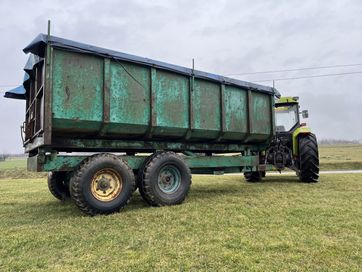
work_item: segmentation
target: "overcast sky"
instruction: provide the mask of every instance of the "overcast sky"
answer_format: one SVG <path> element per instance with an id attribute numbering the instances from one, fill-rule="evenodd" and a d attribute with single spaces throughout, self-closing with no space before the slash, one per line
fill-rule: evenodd
<path id="1" fill-rule="evenodd" d="M 189 67 L 194 57 L 196 69 L 224 75 L 236 73 L 343 64 L 362 63 L 362 1 L 296 1 L 271 1 L 199 1 L 195 0 L 179 1 L 105 1 L 34 1 L 1 0 L 0 5 L 1 60 L 0 65 L 0 115 L 1 121 L 0 152 L 18 153 L 23 151 L 20 135 L 20 126 L 24 118 L 25 105 L 23 101 L 3 98 L 3 91 L 11 88 L 3 85 L 22 84 L 23 70 L 27 57 L 21 50 L 40 32 L 46 33 L 47 20 L 51 18 L 53 35 L 141 56 Z M 352 139 L 362 139 L 362 73 L 347 76 L 315 78 L 283 81 L 276 81 L 276 87 L 284 96 L 299 96 L 303 109 L 309 109 L 310 117 L 307 121 L 319 138 Z M 362 71 L 362 65 L 353 67 L 302 71 L 297 72 L 235 76 L 240 79 L 252 81 L 264 79 L 279 78 L 358 71 Z M 262 82 L 270 86 L 273 82 Z"/>

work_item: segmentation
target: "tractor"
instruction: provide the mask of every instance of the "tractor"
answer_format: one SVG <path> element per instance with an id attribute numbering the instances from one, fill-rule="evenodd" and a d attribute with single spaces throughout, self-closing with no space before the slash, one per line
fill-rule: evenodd
<path id="1" fill-rule="evenodd" d="M 309 183 L 318 182 L 319 174 L 319 166 L 318 145 L 316 137 L 306 125 L 306 123 L 301 123 L 300 114 L 304 119 L 308 118 L 308 110 L 299 111 L 299 107 L 298 97 L 280 97 L 275 103 L 275 116 L 276 132 L 268 148 L 260 154 L 260 162 L 261 166 L 257 171 L 245 172 L 244 174 L 246 181 L 251 182 L 261 181 L 262 178 L 265 177 L 265 169 L 273 169 L 280 172 L 286 168 L 294 170 L 301 181 Z"/>

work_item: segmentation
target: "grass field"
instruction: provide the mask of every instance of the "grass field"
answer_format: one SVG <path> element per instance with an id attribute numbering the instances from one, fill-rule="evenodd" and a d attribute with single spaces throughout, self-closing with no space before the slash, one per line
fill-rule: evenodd
<path id="1" fill-rule="evenodd" d="M 264 183 L 249 184 L 244 182 L 242 176 L 194 176 L 193 183 L 188 199 L 184 204 L 171 207 L 151 208 L 145 204 L 137 193 L 127 207 L 120 213 L 107 216 L 84 217 L 70 201 L 62 203 L 53 198 L 47 190 L 46 179 L 0 179 L 0 271 L 212 271 L 362 271 L 362 174 L 332 175 L 322 175 L 319 184 L 305 184 L 297 182 L 296 177 L 276 176 L 267 177 Z"/>
<path id="2" fill-rule="evenodd" d="M 362 145 L 326 145 L 319 147 L 320 153 L 320 158 L 321 170 L 345 170 L 362 169 Z"/>
<path id="3" fill-rule="evenodd" d="M 0 170 L 17 169 L 15 168 L 22 169 L 26 167 L 26 158 L 11 158 L 4 161 L 0 161 Z"/>
<path id="4" fill-rule="evenodd" d="M 9 178 L 14 178 L 18 179 L 25 178 L 42 178 L 46 176 L 46 173 L 32 172 L 28 172 L 26 169 L 26 164 L 27 162 L 25 157 L 23 158 L 11 158 L 4 161 L 0 161 L 0 179 Z"/>

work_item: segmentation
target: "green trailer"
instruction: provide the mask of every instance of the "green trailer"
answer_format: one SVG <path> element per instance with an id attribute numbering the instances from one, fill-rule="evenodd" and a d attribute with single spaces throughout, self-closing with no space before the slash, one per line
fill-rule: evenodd
<path id="1" fill-rule="evenodd" d="M 40 34 L 23 52 L 31 54 L 25 68 L 26 76 L 21 91 L 7 92 L 7 97 L 26 99 L 26 114 L 22 132 L 25 150 L 29 155 L 27 163 L 28 171 L 49 171 L 48 186 L 54 196 L 62 200 L 70 196 L 81 211 L 91 215 L 100 213 L 107 214 L 117 211 L 127 204 L 136 188 L 148 204 L 155 206 L 179 204 L 185 199 L 191 184 L 191 173 L 205 174 L 265 171 L 265 164 L 260 163 L 261 154 L 267 149 L 275 135 L 274 102 L 277 91 L 273 88 L 195 70 L 92 46 L 48 35 Z"/>

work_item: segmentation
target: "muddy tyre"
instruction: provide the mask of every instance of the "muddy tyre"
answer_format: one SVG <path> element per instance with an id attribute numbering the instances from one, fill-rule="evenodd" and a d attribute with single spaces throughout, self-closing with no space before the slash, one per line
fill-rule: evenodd
<path id="1" fill-rule="evenodd" d="M 191 171 L 182 158 L 174 152 L 158 152 L 150 157 L 143 169 L 142 173 L 142 177 L 139 188 L 141 195 L 147 203 L 153 206 L 163 206 L 181 204 L 185 199 L 189 191 L 191 184 Z"/>
<path id="2" fill-rule="evenodd" d="M 92 156 L 83 161 L 70 179 L 70 194 L 76 205 L 82 212 L 88 215 L 107 214 L 117 212 L 127 204 L 130 200 L 135 187 L 135 178 L 132 169 L 121 159 L 114 155 L 105 153 Z"/>
<path id="3" fill-rule="evenodd" d="M 69 173 L 67 172 L 49 172 L 47 181 L 49 190 L 54 197 L 62 201 L 66 200 L 70 197 L 69 184 Z"/>
<path id="4" fill-rule="evenodd" d="M 300 166 L 299 177 L 300 181 L 309 183 L 313 183 L 318 182 L 319 176 L 319 161 L 318 146 L 316 137 L 312 134 L 299 138 L 299 168 Z"/>

